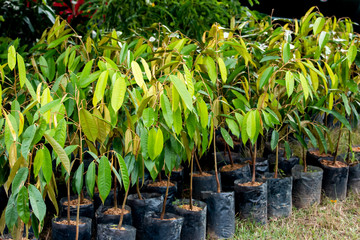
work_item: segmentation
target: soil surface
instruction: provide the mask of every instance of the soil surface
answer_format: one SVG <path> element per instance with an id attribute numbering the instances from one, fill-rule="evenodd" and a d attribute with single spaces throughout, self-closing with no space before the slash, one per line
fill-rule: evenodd
<path id="1" fill-rule="evenodd" d="M 76 221 L 72 220 L 70 220 L 70 224 L 67 223 L 69 222 L 65 219 L 61 221 L 56 221 L 55 223 L 63 225 L 71 225 L 76 226 Z M 85 224 L 83 223 L 82 223 L 79 219 L 79 224 Z"/>
<path id="2" fill-rule="evenodd" d="M 193 204 L 192 209 L 190 209 L 190 205 L 188 204 L 183 204 L 185 205 L 180 205 L 177 207 L 190 211 L 197 212 L 202 210 L 203 209 L 197 206 L 194 206 Z"/>
<path id="3" fill-rule="evenodd" d="M 236 170 L 241 168 L 245 166 L 244 164 L 234 164 L 233 167 L 230 163 L 230 165 L 225 165 L 227 166 L 222 167 L 220 171 L 223 172 L 227 172 Z"/>
<path id="4" fill-rule="evenodd" d="M 319 161 L 322 162 L 320 163 L 326 166 L 336 168 L 341 168 L 346 167 L 348 166 L 344 163 L 339 161 L 335 161 L 335 165 L 334 162 L 331 160 L 323 160 Z"/>
<path id="5" fill-rule="evenodd" d="M 153 187 L 166 187 L 167 185 L 167 181 L 164 180 L 160 182 L 156 182 L 148 184 L 148 186 Z M 174 184 L 170 182 L 169 184 L 170 188 L 171 186 L 175 186 Z"/>
<path id="6" fill-rule="evenodd" d="M 84 198 L 82 202 L 80 202 L 80 206 L 84 205 L 88 205 L 93 204 L 91 203 L 93 202 L 88 199 Z M 70 201 L 70 206 L 72 207 L 77 206 L 78 200 L 79 199 L 75 199 Z M 65 201 L 63 204 L 63 205 L 68 206 L 68 201 Z"/>
<path id="7" fill-rule="evenodd" d="M 173 221 L 177 219 L 173 217 L 174 218 L 165 218 L 162 220 L 159 218 L 153 218 L 155 219 L 163 221 Z"/>
<path id="8" fill-rule="evenodd" d="M 200 173 L 193 174 L 193 177 L 203 177 L 214 176 L 212 174 L 204 172 L 203 171 L 201 175 Z"/>
<path id="9" fill-rule="evenodd" d="M 308 152 L 310 152 L 310 153 L 319 157 L 330 157 L 333 155 L 326 153 L 320 153 L 319 150 L 313 150 Z"/>
<path id="10" fill-rule="evenodd" d="M 238 184 L 241 186 L 259 186 L 263 184 L 262 182 L 253 182 L 255 183 L 251 182 L 247 182 L 247 183 Z"/>
<path id="11" fill-rule="evenodd" d="M 356 146 L 358 147 L 352 147 L 352 151 L 355 152 L 360 152 L 360 146 Z"/>
<path id="12" fill-rule="evenodd" d="M 122 209 L 120 208 L 110 208 L 108 209 L 104 212 L 102 213 L 105 215 L 121 215 L 122 213 Z M 129 213 L 131 211 L 124 209 L 123 215 L 124 213 L 124 215 Z"/>

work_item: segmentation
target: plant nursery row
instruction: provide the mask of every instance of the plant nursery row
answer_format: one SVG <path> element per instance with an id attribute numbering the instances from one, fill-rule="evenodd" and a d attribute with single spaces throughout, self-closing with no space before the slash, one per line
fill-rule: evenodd
<path id="1" fill-rule="evenodd" d="M 217 23 L 201 34 L 201 40 L 190 38 L 179 31 L 173 32 L 159 22 L 125 37 L 118 31 L 105 31 L 81 36 L 64 20 L 58 17 L 53 26 L 45 30 L 30 50 L 18 40 L 2 41 L 0 47 L 0 126 L 1 130 L 0 141 L 0 233 L 3 239 L 52 239 L 56 240 L 85 239 L 222 239 L 233 238 L 235 231 L 235 216 L 265 225 L 268 220 L 291 216 L 292 208 L 305 208 L 320 202 L 322 194 L 334 201 L 344 200 L 350 191 L 360 193 L 360 151 L 355 138 L 360 116 L 359 88 L 360 76 L 359 34 L 353 31 L 353 22 L 346 18 L 325 17 L 313 7 L 299 20 L 263 18 L 249 14 L 240 19 L 232 18 L 229 26 L 221 26 Z M 340 146 L 340 139 L 346 139 L 346 146 Z"/>

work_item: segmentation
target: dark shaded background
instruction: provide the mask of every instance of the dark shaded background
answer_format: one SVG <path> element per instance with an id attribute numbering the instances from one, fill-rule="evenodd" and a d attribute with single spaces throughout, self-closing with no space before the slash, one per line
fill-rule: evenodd
<path id="1" fill-rule="evenodd" d="M 293 1 L 285 0 L 259 0 L 259 5 L 256 4 L 252 7 L 249 6 L 249 8 L 275 17 L 295 18 L 299 19 L 313 6 L 317 6 L 322 14 L 329 17 L 334 16 L 338 18 L 345 17 L 349 17 L 353 20 L 351 21 L 360 23 L 360 0 L 291 0 Z M 358 33 L 359 32 L 360 26 L 354 26 Z M 243 4 L 245 4 L 245 0 Z"/>

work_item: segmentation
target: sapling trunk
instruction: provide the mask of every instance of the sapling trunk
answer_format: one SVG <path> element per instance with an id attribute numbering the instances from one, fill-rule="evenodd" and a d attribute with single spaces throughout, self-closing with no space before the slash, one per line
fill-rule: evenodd
<path id="1" fill-rule="evenodd" d="M 117 180 L 115 174 L 114 175 L 114 207 L 116 210 L 118 206 L 117 199 Z M 114 161 L 114 166 L 115 164 L 114 168 L 117 169 L 117 161 Z"/>
<path id="2" fill-rule="evenodd" d="M 304 172 L 307 172 L 307 168 L 306 157 L 306 153 L 305 148 L 306 147 L 302 146 L 303 154 L 303 160 L 304 168 Z"/>
<path id="3" fill-rule="evenodd" d="M 140 192 L 139 186 L 139 182 L 137 180 L 136 185 L 136 190 L 139 200 L 142 200 L 143 199 Z"/>
<path id="4" fill-rule="evenodd" d="M 253 166 L 252 173 L 252 181 L 253 185 L 255 183 L 256 173 L 256 160 L 257 146 L 257 142 L 255 141 L 254 147 L 254 151 L 252 153 L 252 162 Z M 250 148 L 251 150 L 251 147 Z"/>
<path id="5" fill-rule="evenodd" d="M 192 198 L 193 194 L 192 196 L 193 186 L 193 164 L 195 152 L 195 149 L 191 159 L 190 179 L 190 194 L 189 199 L 190 197 L 189 201 L 190 205 L 190 210 L 192 210 L 193 205 Z"/>
<path id="6" fill-rule="evenodd" d="M 346 159 L 348 164 L 350 164 L 350 154 L 352 146 L 351 141 L 351 130 L 349 130 L 348 133 L 349 137 L 348 138 L 348 148 L 347 155 L 347 159 Z"/>
<path id="7" fill-rule="evenodd" d="M 167 178 L 167 184 L 166 191 L 163 203 L 162 211 L 161 213 L 160 220 L 163 220 L 164 218 L 166 208 L 166 204 L 167 200 L 169 187 L 170 183 L 170 172 L 168 176 L 167 175 L 168 180 Z"/>
<path id="8" fill-rule="evenodd" d="M 276 149 L 276 156 L 275 163 L 274 178 L 277 178 L 278 174 L 278 165 L 279 155 L 278 157 L 279 148 L 277 144 Z"/>
<path id="9" fill-rule="evenodd" d="M 333 159 L 333 165 L 337 164 L 336 163 L 336 159 L 337 157 L 340 144 L 341 132 L 342 129 L 340 127 L 338 138 L 336 147 Z"/>
<path id="10" fill-rule="evenodd" d="M 123 221 L 124 216 L 125 206 L 129 191 L 130 187 L 130 185 L 126 191 L 124 199 L 122 204 L 122 208 L 120 218 L 120 220 L 117 228 L 120 229 L 121 229 Z"/>
<path id="11" fill-rule="evenodd" d="M 197 165 L 200 175 L 204 174 L 203 173 L 203 172 L 200 165 L 198 158 L 196 154 L 196 152 L 194 153 L 195 157 L 195 158 Z"/>
<path id="12" fill-rule="evenodd" d="M 227 144 L 226 143 L 227 150 L 229 157 L 231 166 L 234 167 L 234 163 L 232 157 L 229 145 Z"/>
<path id="13" fill-rule="evenodd" d="M 80 207 L 80 195 L 78 195 L 77 208 L 76 224 L 76 235 L 75 239 L 78 240 L 79 238 L 79 223 Z"/>
<path id="14" fill-rule="evenodd" d="M 214 127 L 213 136 L 213 141 L 214 155 L 214 159 L 215 171 L 215 175 L 217 186 L 217 193 L 220 193 L 221 192 L 220 187 L 220 183 L 218 175 L 217 166 L 216 148 L 216 143 L 215 138 L 216 136 L 215 129 Z"/>
<path id="15" fill-rule="evenodd" d="M 69 226 L 70 224 L 70 176 L 68 177 L 67 186 L 67 198 L 68 202 L 67 211 L 67 221 Z"/>

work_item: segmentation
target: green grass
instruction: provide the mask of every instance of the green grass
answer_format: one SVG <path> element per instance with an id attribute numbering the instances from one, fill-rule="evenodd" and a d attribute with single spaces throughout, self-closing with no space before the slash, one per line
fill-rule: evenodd
<path id="1" fill-rule="evenodd" d="M 249 221 L 237 219 L 236 233 L 233 239 L 360 239 L 360 195 L 350 194 L 345 201 L 339 202 L 332 202 L 326 198 L 322 199 L 322 203 L 306 209 L 293 209 L 292 215 L 288 218 L 270 220 L 266 226 L 261 226 L 249 222 Z"/>

